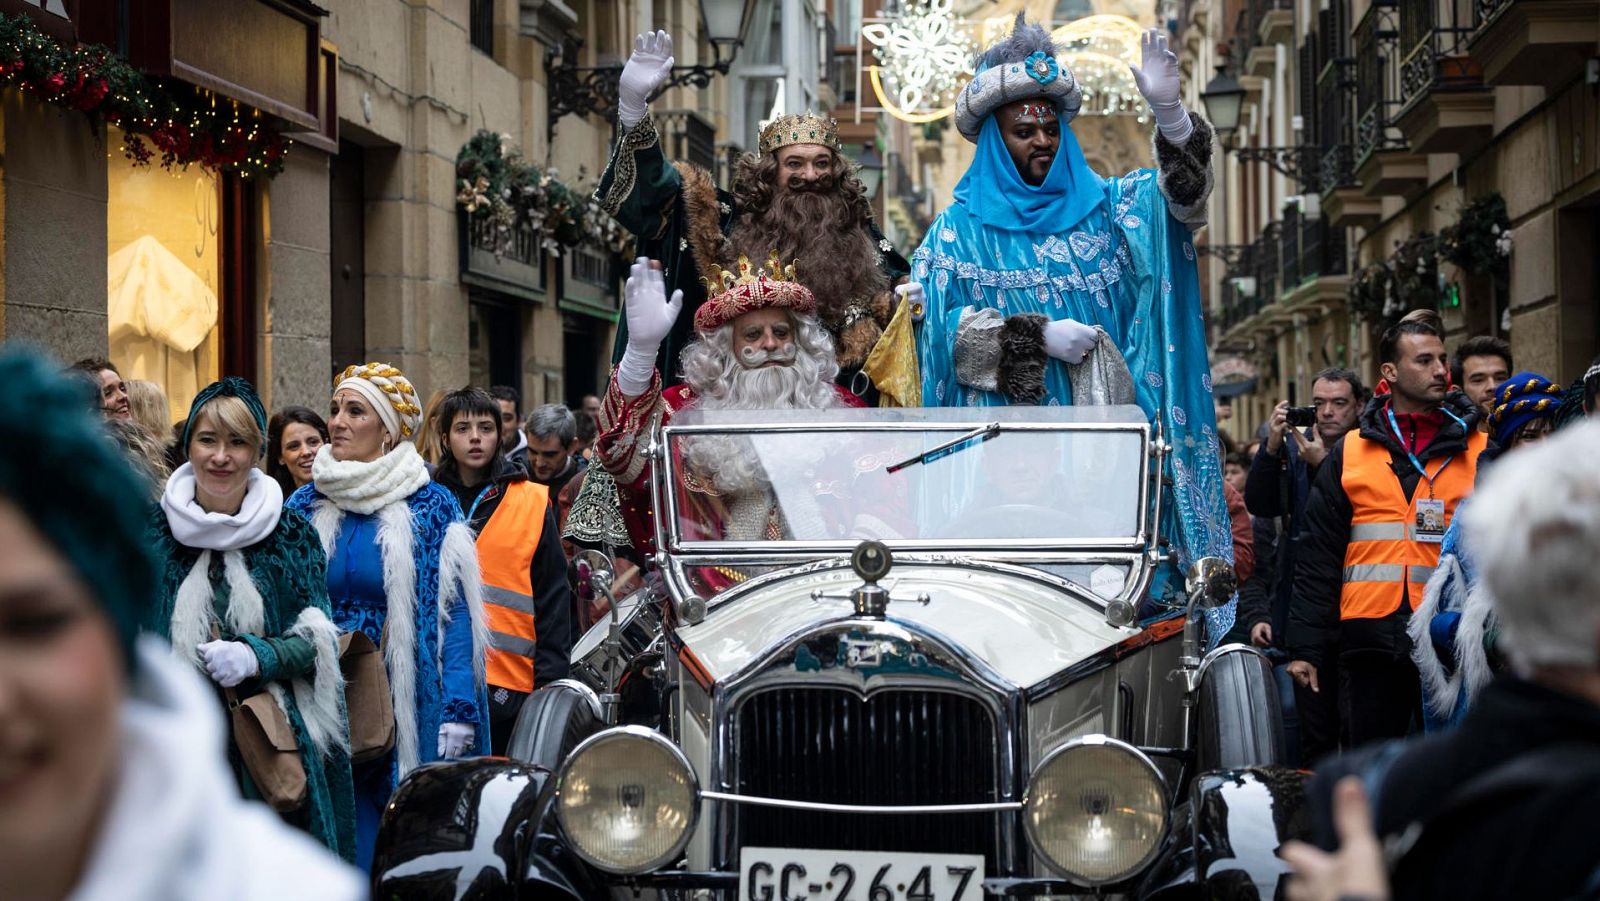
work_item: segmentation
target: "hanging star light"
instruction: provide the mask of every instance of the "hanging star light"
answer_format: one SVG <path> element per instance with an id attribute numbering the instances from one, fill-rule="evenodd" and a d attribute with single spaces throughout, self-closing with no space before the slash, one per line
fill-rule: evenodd
<path id="1" fill-rule="evenodd" d="M 1083 104 L 1079 115 L 1134 115 L 1140 123 L 1147 121 L 1147 107 L 1128 66 L 1141 63 L 1140 49 L 1142 27 L 1130 18 L 1118 15 L 1094 15 L 1081 18 L 1055 29 L 1052 36 L 1062 49 L 1061 62 L 1072 71 L 1083 93 Z"/>
<path id="2" fill-rule="evenodd" d="M 954 0 L 909 0 L 897 17 L 863 25 L 861 35 L 874 46 L 873 54 L 879 65 L 869 67 L 869 74 L 880 101 L 891 114 L 914 121 L 930 121 L 949 115 L 957 92 L 972 74 L 971 63 L 975 48 L 967 24 L 953 15 Z"/>

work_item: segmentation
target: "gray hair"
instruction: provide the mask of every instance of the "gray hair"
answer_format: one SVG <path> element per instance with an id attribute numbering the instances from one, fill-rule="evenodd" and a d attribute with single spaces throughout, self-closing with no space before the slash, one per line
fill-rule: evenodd
<path id="1" fill-rule="evenodd" d="M 560 404 L 546 404 L 533 409 L 526 417 L 524 429 L 530 438 L 545 439 L 552 436 L 556 436 L 564 448 L 576 440 L 577 432 L 576 418 L 570 409 Z"/>
<path id="2" fill-rule="evenodd" d="M 1484 483 L 1462 509 L 1465 545 L 1490 593 L 1508 653 L 1516 670 L 1523 676 L 1540 667 L 1565 666 L 1593 668 L 1600 664 L 1600 572 L 1594 563 L 1594 549 L 1600 546 L 1600 470 L 1594 466 L 1594 453 L 1600 446 L 1600 423 L 1584 422 L 1565 429 L 1546 441 L 1505 454 L 1485 475 Z"/>

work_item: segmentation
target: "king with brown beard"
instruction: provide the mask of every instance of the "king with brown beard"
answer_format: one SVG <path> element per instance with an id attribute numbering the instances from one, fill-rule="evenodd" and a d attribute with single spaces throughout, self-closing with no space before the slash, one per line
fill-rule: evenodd
<path id="1" fill-rule="evenodd" d="M 682 317 L 661 345 L 657 365 L 669 385 L 681 381 L 681 351 L 694 338 L 688 323 L 706 298 L 701 279 L 711 279 L 718 267 L 731 268 L 740 256 L 762 261 L 773 255 L 794 261 L 798 280 L 815 294 L 819 319 L 838 347 L 839 382 L 872 402 L 875 392 L 860 369 L 888 323 L 893 307 L 892 288 L 907 277 L 911 267 L 875 226 L 865 188 L 842 152 L 834 120 L 812 114 L 781 116 L 760 132 L 757 153 L 747 154 L 737 164 L 731 193 L 717 188 L 708 172 L 687 162 L 668 163 L 646 103 L 665 80 L 673 64 L 670 34 L 640 34 L 621 78 L 617 111 L 621 134 L 595 194 L 606 211 L 639 238 L 637 254 L 661 261 L 668 290 L 682 290 L 691 316 Z M 626 329 L 619 328 L 614 362 L 628 345 Z"/>

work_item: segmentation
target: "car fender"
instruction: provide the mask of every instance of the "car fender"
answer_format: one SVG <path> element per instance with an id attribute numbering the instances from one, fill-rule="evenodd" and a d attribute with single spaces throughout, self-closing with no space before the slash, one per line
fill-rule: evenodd
<path id="1" fill-rule="evenodd" d="M 1303 793 L 1309 773 L 1285 767 L 1256 767 L 1245 769 L 1204 773 L 1195 778 L 1190 794 L 1195 878 L 1207 898 L 1250 898 L 1273 899 L 1291 871 L 1278 852 L 1285 841 L 1308 838 L 1309 821 Z"/>

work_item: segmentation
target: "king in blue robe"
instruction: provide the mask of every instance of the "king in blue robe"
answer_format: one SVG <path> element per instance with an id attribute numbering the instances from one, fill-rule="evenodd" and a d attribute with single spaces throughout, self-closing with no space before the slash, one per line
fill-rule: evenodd
<path id="1" fill-rule="evenodd" d="M 1204 555 L 1233 560 L 1232 540 L 1225 502 L 1192 230 L 1202 226 L 1211 185 L 1211 127 L 1182 108 L 1175 57 L 1155 30 L 1145 35 L 1143 67 L 1133 71 L 1158 123 L 1153 145 L 1158 167 L 1106 179 L 1091 170 L 1068 124 L 1081 105 L 1081 92 L 1046 30 L 1019 17 L 1015 31 L 979 57 L 978 74 L 957 98 L 956 124 L 963 135 L 977 144 L 976 158 L 955 190 L 955 202 L 934 221 L 912 259 L 913 277 L 923 296 L 923 319 L 917 327 L 917 354 L 925 406 L 988 406 L 1014 403 L 1071 404 L 1074 391 L 1069 367 L 1090 353 L 1121 354 L 1133 383 L 1136 400 L 1172 445 L 1170 502 L 1163 504 L 1162 533 L 1172 538 L 1182 569 Z M 1233 603 L 1206 613 L 1212 643 L 1233 625 Z M 1158 577 L 1158 589 L 1175 594 L 1179 583 L 1169 568 Z"/>

